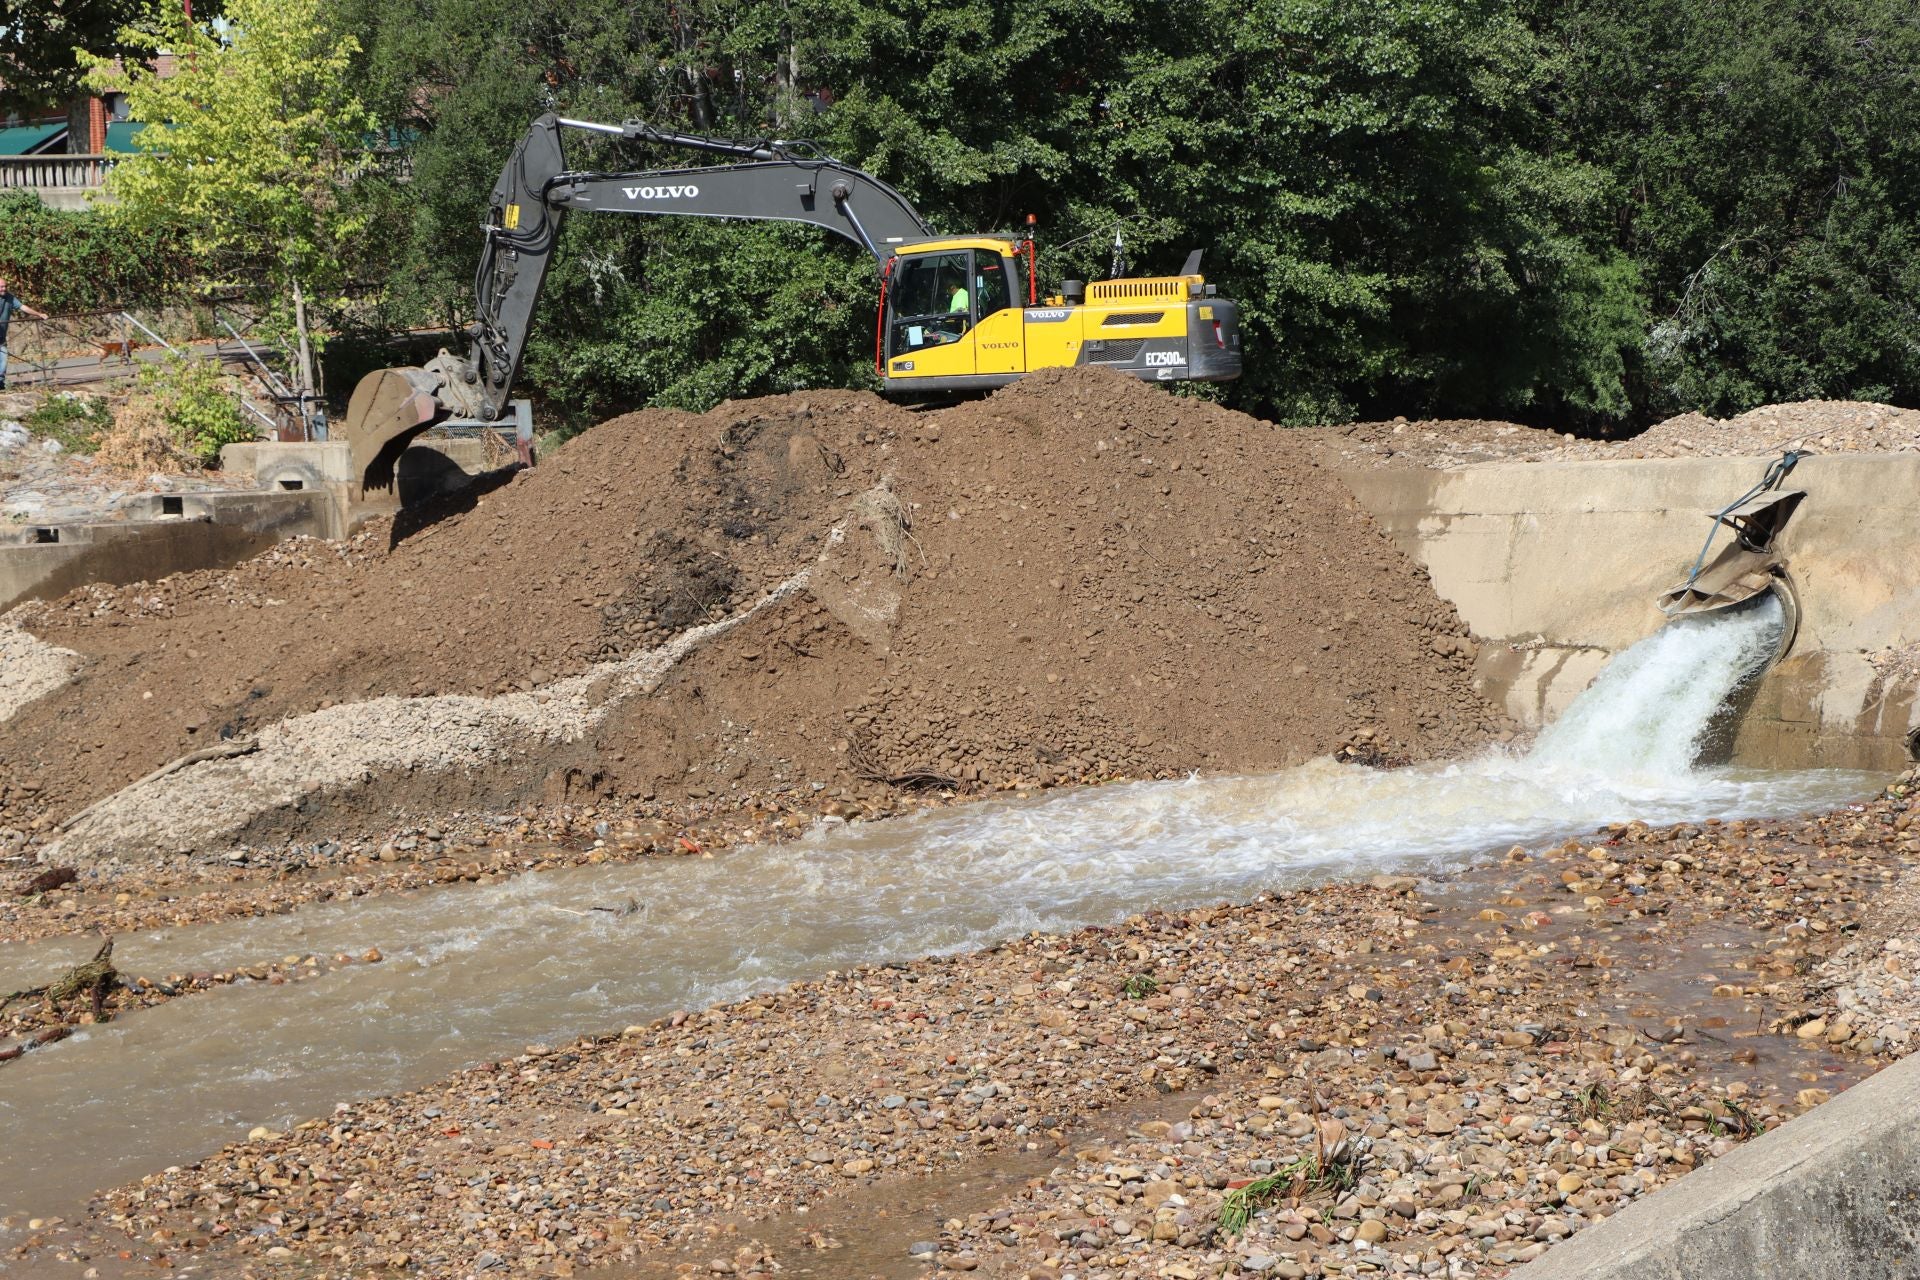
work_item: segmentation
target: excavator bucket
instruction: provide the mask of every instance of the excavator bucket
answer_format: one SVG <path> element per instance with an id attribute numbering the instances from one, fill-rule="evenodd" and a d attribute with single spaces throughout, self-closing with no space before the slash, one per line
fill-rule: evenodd
<path id="1" fill-rule="evenodd" d="M 1742 603 L 1773 587 L 1782 558 L 1774 545 L 1776 537 L 1805 497 L 1805 491 L 1773 491 L 1756 496 L 1719 514 L 1717 520 L 1735 533 L 1735 541 L 1659 597 L 1658 606 L 1671 617 L 1714 611 Z"/>
<path id="2" fill-rule="evenodd" d="M 1658 598 L 1659 607 L 1671 617 L 1714 611 L 1742 603 L 1766 590 L 1773 584 L 1772 557 L 1741 552 L 1731 547 L 1693 579 L 1670 588 Z"/>
<path id="3" fill-rule="evenodd" d="M 354 474 L 359 477 L 363 492 L 393 488 L 398 458 L 412 440 L 447 415 L 435 394 L 441 382 L 438 376 L 418 367 L 380 369 L 363 377 L 352 394 L 345 419 L 335 431 L 349 443 Z"/>

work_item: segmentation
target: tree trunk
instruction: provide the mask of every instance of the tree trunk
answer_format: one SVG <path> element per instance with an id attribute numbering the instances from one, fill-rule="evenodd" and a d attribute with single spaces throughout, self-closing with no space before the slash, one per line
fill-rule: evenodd
<path id="1" fill-rule="evenodd" d="M 776 83 L 775 126 L 777 132 L 787 132 L 798 118 L 798 61 L 791 20 L 790 8 L 783 6 L 783 15 L 779 35 L 780 51 L 776 58 Z"/>
<path id="2" fill-rule="evenodd" d="M 295 310 L 299 362 L 297 391 L 301 439 L 308 439 L 310 431 L 307 403 L 314 390 L 314 373 L 308 333 L 308 326 L 303 289 L 297 275 L 292 281 Z"/>

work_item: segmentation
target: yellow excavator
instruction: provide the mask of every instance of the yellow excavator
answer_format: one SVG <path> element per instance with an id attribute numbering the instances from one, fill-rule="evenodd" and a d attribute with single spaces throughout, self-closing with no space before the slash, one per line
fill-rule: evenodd
<path id="1" fill-rule="evenodd" d="M 378 370 L 357 384 L 341 427 L 366 490 L 390 489 L 398 456 L 416 435 L 442 422 L 501 423 L 563 220 L 574 211 L 802 222 L 847 238 L 874 256 L 881 278 L 874 362 L 886 395 L 904 399 L 950 399 L 995 389 L 1039 368 L 1100 364 L 1151 381 L 1228 381 L 1241 376 L 1242 360 L 1237 308 L 1202 277 L 1198 250 L 1175 276 L 1126 278 L 1117 242 L 1113 279 L 1089 284 L 1067 280 L 1056 297 L 1037 296 L 1033 234 L 937 237 L 905 197 L 871 175 L 833 159 L 806 140 L 738 142 L 659 129 L 643 123 L 603 124 L 546 114 L 535 121 L 510 158 L 492 192 L 475 284 L 476 312 L 465 357 L 444 350 L 424 366 Z M 727 157 L 730 163 L 704 167 L 608 172 L 569 169 L 561 139 L 570 130 Z"/>

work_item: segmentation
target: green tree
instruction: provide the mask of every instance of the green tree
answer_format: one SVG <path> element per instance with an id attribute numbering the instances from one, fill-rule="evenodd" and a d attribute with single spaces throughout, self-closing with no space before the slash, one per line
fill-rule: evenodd
<path id="1" fill-rule="evenodd" d="M 114 167 L 107 181 L 124 217 L 135 226 L 185 223 L 209 286 L 237 289 L 263 304 L 298 346 L 301 388 L 312 391 L 313 306 L 341 306 L 344 254 L 366 230 L 367 215 L 340 194 L 367 166 L 374 120 L 344 82 L 355 38 L 329 26 L 325 0 L 230 0 L 222 26 L 190 21 L 173 6 L 159 6 L 122 32 L 127 45 L 151 52 L 172 51 L 177 72 L 164 80 L 142 63 L 83 56 L 93 88 L 125 92 L 131 118 L 149 124 L 138 136 L 139 151 Z"/>
<path id="2" fill-rule="evenodd" d="M 76 55 L 80 49 L 104 57 L 138 54 L 142 47 L 125 41 L 122 29 L 144 12 L 147 0 L 0 0 L 0 116 L 15 112 L 31 117 L 52 109 L 62 109 L 81 88 L 85 72 Z"/>
<path id="3" fill-rule="evenodd" d="M 1533 0 L 1528 18 L 1558 49 L 1546 104 L 1557 144 L 1618 178 L 1607 221 L 1616 244 L 1638 264 L 1656 317 L 1646 341 L 1648 411 L 1688 408 L 1731 414 L 1770 401 L 1833 396 L 1920 402 L 1920 121 L 1920 24 L 1902 0 L 1818 0 L 1784 7 L 1757 0 Z"/>

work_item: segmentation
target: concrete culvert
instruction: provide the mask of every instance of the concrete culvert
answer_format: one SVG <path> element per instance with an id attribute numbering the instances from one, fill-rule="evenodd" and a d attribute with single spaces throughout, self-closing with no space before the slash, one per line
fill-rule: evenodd
<path id="1" fill-rule="evenodd" d="M 1773 581 L 1766 590 L 1781 604 L 1783 624 L 1775 651 L 1767 664 L 1769 668 L 1784 660 L 1790 653 L 1797 638 L 1801 617 L 1797 588 L 1784 565 L 1775 565 L 1772 571 Z"/>
<path id="2" fill-rule="evenodd" d="M 1910 762 L 1920 763 L 1920 727 L 1916 727 L 1908 732 L 1905 741 L 1907 756 Z"/>

